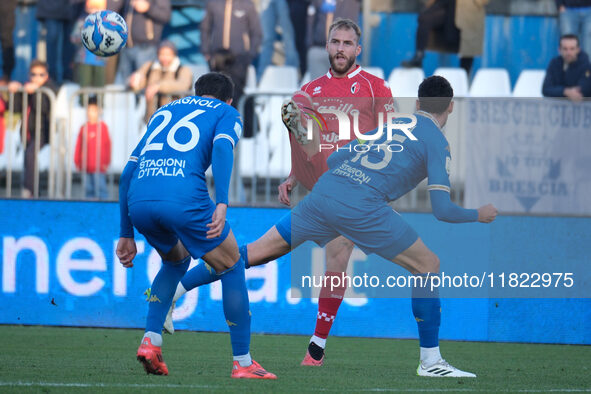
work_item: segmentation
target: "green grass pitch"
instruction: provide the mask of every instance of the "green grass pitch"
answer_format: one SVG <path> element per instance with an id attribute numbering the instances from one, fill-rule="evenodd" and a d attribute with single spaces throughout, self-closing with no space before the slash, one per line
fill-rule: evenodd
<path id="1" fill-rule="evenodd" d="M 418 353 L 418 342 L 414 340 L 347 338 L 329 337 L 325 366 L 319 368 L 299 366 L 307 345 L 308 336 L 253 335 L 251 350 L 253 357 L 266 368 L 279 376 L 277 381 L 234 380 L 230 378 L 231 366 L 231 353 L 228 333 L 178 332 L 165 338 L 163 353 L 171 374 L 167 377 L 146 375 L 134 356 L 143 331 L 138 330 L 44 327 L 0 326 L 0 393 L 20 393 L 107 392 L 111 393 L 150 392 L 166 393 L 205 392 L 405 392 L 486 392 L 499 391 L 568 392 L 591 391 L 591 346 L 581 346 L 460 342 L 442 341 L 442 353 L 454 366 L 477 373 L 477 379 L 437 378 L 420 378 L 415 375 Z"/>

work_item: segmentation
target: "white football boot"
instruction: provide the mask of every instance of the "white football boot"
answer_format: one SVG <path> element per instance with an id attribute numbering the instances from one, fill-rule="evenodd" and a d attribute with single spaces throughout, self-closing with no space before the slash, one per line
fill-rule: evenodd
<path id="1" fill-rule="evenodd" d="M 289 131 L 294 137 L 299 144 L 304 145 L 310 142 L 307 137 L 308 132 L 306 127 L 302 124 L 302 114 L 301 110 L 294 100 L 288 100 L 283 103 L 281 110 L 282 120 Z"/>
<path id="2" fill-rule="evenodd" d="M 426 367 L 420 362 L 417 368 L 417 376 L 434 377 L 467 377 L 474 378 L 477 376 L 472 373 L 463 371 L 456 368 L 452 366 L 446 361 L 443 359 L 441 359 L 437 362 L 427 367 Z"/>

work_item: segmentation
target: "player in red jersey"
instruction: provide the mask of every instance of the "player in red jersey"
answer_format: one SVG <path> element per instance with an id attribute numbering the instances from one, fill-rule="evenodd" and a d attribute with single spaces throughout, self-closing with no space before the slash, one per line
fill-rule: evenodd
<path id="1" fill-rule="evenodd" d="M 317 111 L 333 107 L 350 115 L 357 110 L 359 131 L 363 133 L 378 128 L 378 112 L 386 113 L 394 110 L 393 98 L 387 82 L 365 71 L 355 61 L 361 51 L 359 26 L 349 20 L 338 20 L 330 26 L 327 50 L 331 67 L 326 74 L 304 85 L 301 90 L 311 96 Z M 310 158 L 290 132 L 292 170 L 287 180 L 279 186 L 279 199 L 284 204 L 291 205 L 290 192 L 299 182 L 306 190 L 311 190 L 318 179 L 327 169 L 326 160 L 336 147 L 349 143 L 356 135 L 350 130 L 350 139 L 339 139 L 339 126 L 337 116 L 330 114 L 324 114 L 325 124 L 320 132 L 320 144 L 334 148 L 323 149 Z M 326 341 L 347 287 L 342 286 L 332 289 L 325 287 L 320 290 L 316 327 L 302 365 L 320 366 L 323 362 Z M 341 236 L 326 244 L 326 269 L 325 276 L 330 277 L 346 271 L 354 245 L 350 240 Z M 251 249 L 255 249 L 256 242 L 247 247 L 251 265 L 255 265 L 259 259 Z"/>
<path id="2" fill-rule="evenodd" d="M 326 148 L 310 157 L 304 148 L 296 141 L 290 132 L 292 170 L 288 178 L 279 187 L 279 201 L 291 207 L 291 191 L 299 184 L 308 191 L 312 189 L 317 180 L 327 169 L 326 159 L 337 147 L 349 143 L 355 136 L 354 130 L 349 130 L 349 138 L 339 139 L 339 123 L 336 115 L 322 112 L 328 109 L 337 109 L 347 114 L 354 125 L 353 116 L 357 117 L 358 128 L 361 133 L 370 131 L 379 126 L 378 113 L 394 112 L 394 101 L 387 82 L 367 72 L 355 62 L 361 51 L 360 40 L 361 30 L 352 20 L 340 19 L 331 24 L 326 47 L 331 67 L 326 74 L 304 85 L 301 90 L 311 98 L 316 112 L 322 115 L 319 143 Z M 328 335 L 344 295 L 346 287 L 332 288 L 323 288 L 320 292 L 316 327 L 302 365 L 321 366 L 324 359 L 324 349 Z M 252 243 L 241 247 L 241 253 L 250 266 L 259 265 L 284 255 L 290 251 L 289 245 L 281 234 L 281 230 L 274 226 L 263 237 Z M 351 241 L 341 236 L 326 245 L 326 276 L 339 275 L 345 272 L 354 246 Z M 204 267 L 199 265 L 186 274 L 179 284 L 174 301 L 191 288 L 217 280 L 216 276 Z M 172 307 L 164 327 L 167 331 L 172 332 Z"/>

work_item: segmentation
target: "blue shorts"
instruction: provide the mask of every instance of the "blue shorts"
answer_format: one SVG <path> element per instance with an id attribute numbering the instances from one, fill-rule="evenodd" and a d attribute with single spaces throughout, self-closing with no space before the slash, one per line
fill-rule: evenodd
<path id="1" fill-rule="evenodd" d="M 197 259 L 219 246 L 228 236 L 231 226 L 226 222 L 221 235 L 213 239 L 206 239 L 208 229 L 206 225 L 211 223 L 213 214 L 215 210 L 215 205 L 212 201 L 197 207 L 191 205 L 165 201 L 139 201 L 132 203 L 129 207 L 130 218 L 135 228 L 145 237 L 149 244 L 164 254 L 168 253 L 180 240 L 193 258 Z"/>
<path id="2" fill-rule="evenodd" d="M 305 241 L 311 240 L 322 246 L 341 235 L 350 240 L 366 254 L 374 253 L 388 260 L 392 259 L 407 249 L 418 239 L 418 235 L 399 214 L 383 201 L 370 203 L 364 202 L 355 206 L 342 202 L 337 201 L 333 198 L 312 192 L 297 205 L 291 212 L 291 245 L 293 249 Z"/>

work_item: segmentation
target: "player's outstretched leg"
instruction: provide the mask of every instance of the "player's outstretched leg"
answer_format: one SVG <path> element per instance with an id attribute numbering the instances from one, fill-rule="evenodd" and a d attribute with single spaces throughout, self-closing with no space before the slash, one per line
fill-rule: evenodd
<path id="1" fill-rule="evenodd" d="M 250 332 L 251 314 L 249 308 L 248 294 L 246 286 L 244 261 L 241 257 L 233 267 L 220 274 L 221 278 L 224 313 L 230 332 L 233 355 L 233 366 L 231 376 L 233 378 L 268 379 L 276 379 L 276 375 L 268 372 L 252 359 L 249 351 L 250 343 Z"/>
<path id="2" fill-rule="evenodd" d="M 419 237 L 410 247 L 396 257 L 394 261 L 411 271 L 416 277 L 412 291 L 412 310 L 418 327 L 420 347 L 420 361 L 417 370 L 417 376 L 434 377 L 477 377 L 473 373 L 462 371 L 452 366 L 441 357 L 439 346 L 439 330 L 441 318 L 441 307 L 438 287 L 431 286 L 431 278 L 439 274 L 439 258 L 429 250 Z"/>
<path id="3" fill-rule="evenodd" d="M 174 334 L 174 327 L 172 315 L 178 299 L 187 292 L 197 287 L 211 283 L 220 279 L 221 278 L 209 264 L 203 262 L 194 267 L 185 274 L 179 283 L 175 292 L 171 306 L 167 314 L 163 327 L 165 332 L 170 334 Z M 244 261 L 246 268 L 248 268 L 247 245 L 242 245 L 239 249 L 240 254 Z"/>
<path id="4" fill-rule="evenodd" d="M 153 281 L 148 300 L 149 306 L 145 333 L 140 346 L 137 352 L 137 358 L 143 366 L 147 374 L 168 375 L 168 368 L 163 360 L 161 347 L 162 343 L 161 328 L 173 297 L 176 286 L 187 270 L 190 263 L 190 255 L 179 261 L 173 262 L 164 260 L 161 268 Z"/>
<path id="5" fill-rule="evenodd" d="M 208 284 L 220 279 L 220 277 L 211 266 L 204 262 L 202 262 L 187 272 L 178 284 L 173 298 L 171 306 L 168 311 L 163 327 L 165 332 L 170 334 L 174 334 L 174 326 L 172 316 L 177 300 L 188 291 L 196 287 Z"/>
<path id="6" fill-rule="evenodd" d="M 284 255 L 290 252 L 291 235 L 290 237 L 291 217 L 287 214 L 274 226 L 270 229 L 261 237 L 255 241 L 247 245 L 240 246 L 239 253 L 243 259 L 246 268 L 267 263 Z M 164 330 L 170 334 L 174 333 L 174 328 L 172 316 L 174 308 L 178 299 L 188 291 L 196 287 L 203 285 L 208 284 L 221 278 L 209 264 L 200 264 L 195 267 L 186 273 L 178 285 L 175 293 L 171 307 L 168 312 L 164 325 Z"/>
<path id="7" fill-rule="evenodd" d="M 301 364 L 303 366 L 322 366 L 324 361 L 324 351 L 329 333 L 343 299 L 347 287 L 340 281 L 343 272 L 345 272 L 354 246 L 352 242 L 341 236 L 326 244 L 327 271 L 325 273 L 326 283 L 337 283 L 337 281 L 332 282 L 332 277 L 338 277 L 338 282 L 339 286 L 332 287 L 327 285 L 321 289 L 318 302 L 318 310 L 315 331 L 310 340 L 306 354 Z"/>

